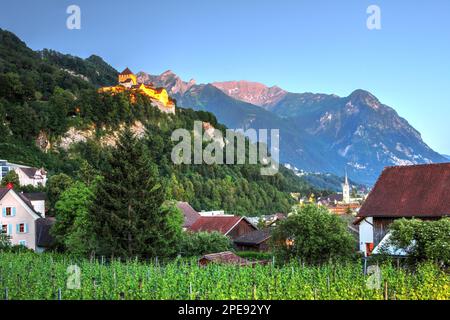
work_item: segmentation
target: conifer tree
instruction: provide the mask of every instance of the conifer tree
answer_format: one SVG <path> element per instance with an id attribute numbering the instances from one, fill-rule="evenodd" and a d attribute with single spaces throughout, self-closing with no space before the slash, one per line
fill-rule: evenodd
<path id="1" fill-rule="evenodd" d="M 157 167 L 149 161 L 148 150 L 143 142 L 135 137 L 128 127 L 121 133 L 116 147 L 112 151 L 108 160 L 111 170 L 103 173 L 104 179 L 99 183 L 96 193 L 96 197 L 90 210 L 93 221 L 94 229 L 97 240 L 97 254 L 126 257 L 142 257 L 169 256 L 176 253 L 175 245 L 181 229 L 182 219 L 172 219 L 173 211 L 163 207 L 165 189 L 158 175 Z M 174 227 L 172 221 L 178 221 L 178 225 Z"/>

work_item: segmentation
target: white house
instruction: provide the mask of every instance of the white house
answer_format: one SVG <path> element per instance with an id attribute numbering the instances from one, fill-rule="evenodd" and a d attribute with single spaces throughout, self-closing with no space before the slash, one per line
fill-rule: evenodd
<path id="1" fill-rule="evenodd" d="M 25 194 L 16 192 L 12 189 L 0 188 L 0 224 L 2 232 L 7 234 L 10 238 L 12 245 L 22 245 L 26 247 L 39 252 L 44 250 L 44 247 L 51 243 L 49 233 L 49 226 L 55 221 L 51 219 L 45 219 L 45 202 L 41 196 L 32 198 L 29 193 L 30 200 Z M 35 202 L 38 206 L 37 211 L 31 202 Z M 44 202 L 42 210 L 42 200 Z M 43 241 L 47 244 L 42 245 Z M 38 211 L 44 212 L 43 214 Z"/>
<path id="2" fill-rule="evenodd" d="M 14 170 L 18 174 L 19 178 L 19 182 L 21 186 L 26 186 L 31 185 L 37 187 L 41 185 L 45 187 L 47 180 L 47 172 L 42 168 L 35 168 L 27 166 L 11 163 L 5 160 L 0 160 L 0 182 L 3 178 L 9 171 Z"/>
<path id="3" fill-rule="evenodd" d="M 42 168 L 41 169 L 29 167 L 19 166 L 21 167 L 15 167 L 14 170 L 18 175 L 19 177 L 20 185 L 24 186 L 31 185 L 35 187 L 41 186 L 45 186 L 47 181 L 47 175 L 46 171 Z"/>

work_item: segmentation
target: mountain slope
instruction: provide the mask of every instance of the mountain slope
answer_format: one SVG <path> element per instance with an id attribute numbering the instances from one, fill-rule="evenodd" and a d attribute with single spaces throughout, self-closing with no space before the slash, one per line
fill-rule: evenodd
<path id="1" fill-rule="evenodd" d="M 215 114 L 221 122 L 232 128 L 280 129 L 280 160 L 284 163 L 289 163 L 306 171 L 327 172 L 342 176 L 346 167 L 351 178 L 362 183 L 373 184 L 385 166 L 439 162 L 443 162 L 448 160 L 428 147 L 422 139 L 420 133 L 391 108 L 383 104 L 371 94 L 363 90 L 357 90 L 347 97 L 342 98 L 336 95 L 305 93 L 289 93 L 277 87 L 268 87 L 258 83 L 242 81 L 219 82 L 197 85 L 193 80 L 185 82 L 172 72 L 167 72 L 159 76 L 151 76 L 141 72 L 141 80 L 150 81 L 169 90 L 183 107 L 209 111 Z"/>
<path id="2" fill-rule="evenodd" d="M 172 133 L 179 128 L 193 128 L 194 121 L 208 122 L 220 130 L 226 129 L 213 114 L 178 108 L 175 115 L 161 113 L 146 96 L 135 94 L 133 99 L 126 93 L 109 94 L 98 92 L 98 84 L 111 82 L 117 72 L 98 57 L 83 59 L 54 52 L 34 52 L 12 33 L 0 29 L 0 120 L 0 158 L 11 162 L 46 168 L 51 176 L 61 173 L 69 174 L 74 180 L 91 179 L 97 174 L 111 170 L 107 160 L 119 130 L 125 126 L 136 128 L 144 142 L 148 145 L 150 158 L 157 168 L 162 183 L 167 186 L 167 199 L 189 201 L 198 210 L 225 210 L 232 213 L 254 215 L 288 211 L 295 201 L 291 196 L 290 192 L 299 192 L 305 195 L 323 192 L 311 186 L 306 180 L 283 168 L 273 176 L 264 176 L 260 174 L 261 165 L 175 165 L 171 159 L 172 150 L 176 143 L 170 140 Z"/>

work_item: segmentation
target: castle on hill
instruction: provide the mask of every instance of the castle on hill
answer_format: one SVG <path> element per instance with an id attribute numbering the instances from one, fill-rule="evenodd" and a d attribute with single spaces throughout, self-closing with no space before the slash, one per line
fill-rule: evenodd
<path id="1" fill-rule="evenodd" d="M 103 92 L 118 93 L 127 91 L 136 92 L 140 93 L 149 97 L 155 101 L 158 108 L 162 112 L 175 114 L 175 105 L 173 101 L 169 96 L 167 90 L 164 88 L 156 88 L 152 86 L 137 82 L 137 78 L 135 74 L 128 68 L 127 68 L 119 74 L 118 79 L 118 85 L 109 87 L 103 87 L 99 89 L 99 92 Z"/>

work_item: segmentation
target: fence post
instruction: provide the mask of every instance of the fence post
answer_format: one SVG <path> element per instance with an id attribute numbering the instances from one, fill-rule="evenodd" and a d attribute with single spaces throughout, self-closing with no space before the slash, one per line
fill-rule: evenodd
<path id="1" fill-rule="evenodd" d="M 62 292 L 60 287 L 58 290 L 58 300 L 61 301 L 62 299 Z"/>
<path id="2" fill-rule="evenodd" d="M 389 282 L 385 281 L 384 290 L 384 299 L 387 300 L 388 300 L 388 283 Z"/>
<path id="3" fill-rule="evenodd" d="M 9 296 L 8 298 L 8 289 L 9 288 L 5 287 L 5 300 L 8 300 Z"/>

